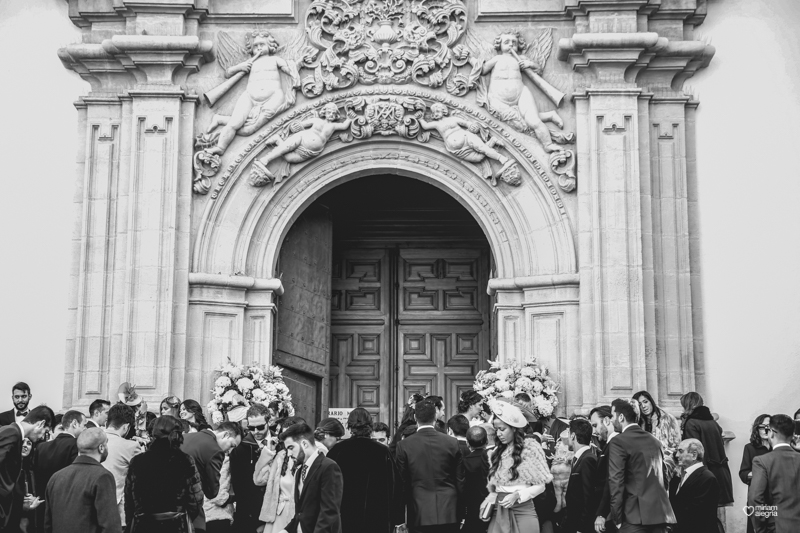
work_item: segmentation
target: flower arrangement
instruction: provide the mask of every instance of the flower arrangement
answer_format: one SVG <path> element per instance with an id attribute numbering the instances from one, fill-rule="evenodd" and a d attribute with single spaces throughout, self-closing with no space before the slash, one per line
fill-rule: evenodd
<path id="1" fill-rule="evenodd" d="M 214 371 L 218 374 L 213 387 L 214 398 L 208 403 L 207 408 L 213 423 L 220 423 L 231 410 L 240 406 L 249 407 L 252 402 L 267 405 L 273 402 L 278 402 L 279 406 L 278 411 L 286 410 L 290 416 L 294 416 L 294 411 L 291 394 L 282 377 L 282 369 L 277 366 L 264 367 L 257 365 L 252 366 L 240 365 L 235 365 L 229 360 Z"/>
<path id="2" fill-rule="evenodd" d="M 534 358 L 521 364 L 515 360 L 510 360 L 504 363 L 497 361 L 489 361 L 491 368 L 479 372 L 476 377 L 473 388 L 487 400 L 500 396 L 512 399 L 518 394 L 525 393 L 531 397 L 530 407 L 538 417 L 547 417 L 553 414 L 558 403 L 557 393 L 559 386 L 550 376 L 547 369 L 538 365 Z"/>

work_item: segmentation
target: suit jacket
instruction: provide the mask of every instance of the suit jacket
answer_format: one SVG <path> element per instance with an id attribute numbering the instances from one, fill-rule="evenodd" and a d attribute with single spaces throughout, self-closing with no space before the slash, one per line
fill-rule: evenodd
<path id="1" fill-rule="evenodd" d="M 673 529 L 673 533 L 712 533 L 717 531 L 717 504 L 719 496 L 719 485 L 717 479 L 704 465 L 690 474 L 684 481 L 683 486 L 678 490 L 681 480 L 679 476 L 674 476 L 670 483 L 670 501 L 678 523 Z"/>
<path id="2" fill-rule="evenodd" d="M 216 438 L 211 430 L 206 429 L 195 433 L 184 434 L 184 441 L 180 450 L 192 457 L 200 477 L 203 491 L 205 498 L 212 499 L 217 496 L 220 486 L 219 482 L 221 469 L 224 458 L 224 453 L 216 442 Z M 194 520 L 194 529 L 205 529 L 205 514 L 201 507 L 199 515 Z"/>
<path id="3" fill-rule="evenodd" d="M 606 533 L 616 533 L 616 526 L 613 522 L 609 520 L 610 512 L 610 493 L 608 481 L 608 452 L 609 446 L 607 442 L 598 457 L 598 463 L 595 475 L 595 492 L 598 503 L 597 509 L 595 513 L 595 518 L 601 516 L 606 518 Z"/>
<path id="4" fill-rule="evenodd" d="M 15 412 L 15 408 L 7 411 L 0 413 L 0 427 L 10 425 L 16 423 Z"/>
<path id="5" fill-rule="evenodd" d="M 626 523 L 640 525 L 672 524 L 676 521 L 663 480 L 663 455 L 660 441 L 637 425 L 633 424 L 612 439 L 608 446 L 610 507 L 611 520 L 617 524 Z"/>
<path id="6" fill-rule="evenodd" d="M 755 512 L 750 518 L 754 526 L 756 533 L 764 533 L 772 531 L 776 533 L 795 533 L 800 531 L 800 492 L 797 488 L 800 484 L 800 454 L 790 447 L 781 446 L 768 453 L 753 459 L 752 471 L 753 475 L 748 493 L 748 506 L 777 506 L 777 517 L 756 516 Z"/>
<path id="7" fill-rule="evenodd" d="M 80 456 L 70 465 L 55 473 L 48 483 L 45 498 L 45 533 L 52 533 L 56 525 L 58 533 L 121 533 L 121 521 L 117 506 L 115 482 L 112 474 L 102 467 L 98 461 L 90 457 Z"/>
<path id="8" fill-rule="evenodd" d="M 462 532 L 479 533 L 487 531 L 489 523 L 481 520 L 479 516 L 480 506 L 488 494 L 487 480 L 490 466 L 486 449 L 477 449 L 464 456 L 463 460 L 465 473 L 464 494 L 462 500 L 465 507 L 465 523 Z"/>
<path id="9" fill-rule="evenodd" d="M 562 533 L 589 533 L 594 531 L 595 512 L 598 506 L 598 497 L 594 485 L 598 463 L 598 459 L 590 448 L 583 453 L 572 467 L 565 499 L 566 507 L 566 517 L 561 529 Z"/>
<path id="10" fill-rule="evenodd" d="M 336 444 L 326 456 L 337 463 L 341 471 L 344 485 L 341 508 L 341 521 L 343 533 L 391 533 L 395 524 L 395 493 L 400 484 L 396 482 L 394 461 L 389 448 L 369 438 L 351 437 Z"/>
<path id="11" fill-rule="evenodd" d="M 61 433 L 52 440 L 40 443 L 35 447 L 33 464 L 34 478 L 38 495 L 42 497 L 48 485 L 50 478 L 57 472 L 73 463 L 78 454 L 77 439 L 69 433 Z"/>
<path id="12" fill-rule="evenodd" d="M 88 429 L 95 427 L 100 427 L 100 426 L 96 424 L 96 422 L 91 419 L 87 419 L 86 423 L 85 428 Z"/>
<path id="13" fill-rule="evenodd" d="M 143 452 L 143 448 L 135 441 L 124 439 L 118 435 L 107 431 L 108 442 L 107 446 L 108 450 L 108 457 L 101 465 L 112 474 L 115 480 L 117 503 L 121 503 L 124 495 L 125 482 L 132 458 Z"/>
<path id="14" fill-rule="evenodd" d="M 22 461 L 21 450 L 23 437 L 20 428 L 15 422 L 0 429 L 0 529 L 6 526 L 13 511 L 21 512 L 24 495 L 24 491 L 18 482 L 22 467 Z"/>
<path id="15" fill-rule="evenodd" d="M 251 526 L 254 531 L 257 526 L 266 488 L 265 486 L 256 486 L 253 481 L 256 462 L 260 455 L 259 446 L 252 434 L 248 432 L 239 445 L 233 449 L 230 455 L 230 461 L 231 483 L 236 499 L 235 521 L 244 528 L 244 524 Z"/>
<path id="16" fill-rule="evenodd" d="M 291 521 L 284 529 L 289 533 L 296 533 L 299 525 L 304 533 L 341 533 L 341 524 L 340 511 L 343 492 L 343 480 L 341 470 L 335 461 L 326 457 L 320 453 L 308 469 L 301 493 L 300 489 L 302 466 L 298 468 L 295 477 L 295 515 Z"/>
<path id="17" fill-rule="evenodd" d="M 468 443 L 464 440 L 457 440 L 462 456 L 462 460 L 468 455 L 470 454 L 470 449 Z"/>
<path id="18" fill-rule="evenodd" d="M 458 441 L 429 427 L 420 430 L 398 443 L 396 453 L 396 461 L 404 493 L 404 498 L 407 508 L 407 524 L 409 528 L 459 523 L 463 514 L 463 507 L 460 503 L 464 490 L 464 469 L 463 460 Z"/>

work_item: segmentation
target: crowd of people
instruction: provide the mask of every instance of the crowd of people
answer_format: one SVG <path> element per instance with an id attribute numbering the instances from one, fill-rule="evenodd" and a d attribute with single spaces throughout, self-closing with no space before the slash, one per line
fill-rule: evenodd
<path id="1" fill-rule="evenodd" d="M 724 530 L 717 511 L 733 503 L 732 481 L 720 426 L 698 392 L 682 396 L 683 413 L 678 419 L 660 407 L 647 391 L 594 408 L 586 415 L 537 417 L 527 394 L 488 400 L 473 390 L 462 393 L 456 414 L 447 417 L 443 397 L 413 394 L 395 431 L 362 408 L 352 409 L 345 426 L 335 418 L 325 418 L 314 427 L 302 418 L 280 410 L 278 404 L 257 404 L 229 412 L 226 420 L 211 427 L 196 400 L 166 397 L 155 414 L 128 383 L 120 387 L 118 401 L 95 400 L 86 414 L 72 409 L 58 416 L 44 404 L 29 410 L 32 394 L 26 383 L 17 383 L 12 390 L 13 409 L 0 415 L 0 532 L 45 533 L 129 532 L 364 533 L 414 532 L 419 533 L 536 533 L 641 532 L 714 533 Z M 781 414 L 757 416 L 738 475 L 748 487 L 747 531 L 793 533 L 800 531 L 800 456 L 798 448 L 799 409 L 794 418 Z"/>

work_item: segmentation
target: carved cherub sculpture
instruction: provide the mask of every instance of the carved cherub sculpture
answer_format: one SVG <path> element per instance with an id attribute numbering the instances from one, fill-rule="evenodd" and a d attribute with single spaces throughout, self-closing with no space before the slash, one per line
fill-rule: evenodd
<path id="1" fill-rule="evenodd" d="M 239 97 L 230 116 L 215 114 L 207 130 L 208 134 L 222 126 L 216 145 L 207 150 L 212 154 L 222 154 L 237 134 L 249 135 L 261 127 L 274 116 L 294 104 L 295 100 L 294 88 L 301 85 L 296 61 L 289 61 L 274 54 L 278 49 L 278 42 L 268 31 L 254 31 L 247 36 L 245 51 L 252 57 L 226 69 L 225 77 L 238 79 L 249 74 L 245 92 Z M 220 31 L 220 63 L 234 63 L 236 56 L 242 52 L 228 35 Z M 286 86 L 281 77 L 281 71 L 290 77 L 291 83 Z M 227 83 L 216 89 L 225 91 L 232 87 L 233 83 Z M 212 106 L 215 101 L 207 93 L 207 97 Z"/>
<path id="2" fill-rule="evenodd" d="M 251 185 L 259 187 L 265 185 L 274 179 L 277 184 L 288 174 L 288 164 L 295 164 L 304 162 L 317 156 L 322 152 L 327 142 L 335 132 L 349 129 L 352 121 L 350 117 L 342 122 L 336 122 L 339 118 L 339 110 L 335 104 L 329 103 L 323 107 L 319 117 L 312 117 L 301 122 L 292 123 L 289 127 L 290 134 L 284 139 L 279 135 L 275 135 L 266 141 L 267 146 L 276 146 L 269 153 L 254 162 L 251 170 L 250 179 Z M 282 156 L 286 164 L 276 175 L 267 168 L 268 163 Z"/>
<path id="3" fill-rule="evenodd" d="M 420 113 L 418 119 L 421 127 L 426 130 L 436 130 L 442 138 L 446 149 L 460 159 L 473 163 L 481 163 L 488 157 L 499 162 L 501 166 L 499 170 L 490 175 L 495 180 L 505 172 L 509 171 L 515 164 L 513 160 L 499 153 L 494 147 L 503 147 L 502 143 L 493 137 L 484 142 L 477 134 L 480 130 L 477 124 L 468 122 L 462 118 L 449 116 L 448 108 L 444 104 L 435 103 L 430 106 L 432 121 L 425 120 Z"/>
<path id="4" fill-rule="evenodd" d="M 518 32 L 507 32 L 498 36 L 494 42 L 494 48 L 499 53 L 482 64 L 481 75 L 490 75 L 488 87 L 484 89 L 484 94 L 479 94 L 479 103 L 486 106 L 491 113 L 520 131 L 532 130 L 536 138 L 540 141 L 547 153 L 562 150 L 553 140 L 550 132 L 543 122 L 550 122 L 562 129 L 563 121 L 555 111 L 540 112 L 529 89 L 524 85 L 522 77 L 523 73 L 541 73 L 542 66 L 527 57 L 520 57 L 520 53 L 527 49 L 526 43 Z"/>

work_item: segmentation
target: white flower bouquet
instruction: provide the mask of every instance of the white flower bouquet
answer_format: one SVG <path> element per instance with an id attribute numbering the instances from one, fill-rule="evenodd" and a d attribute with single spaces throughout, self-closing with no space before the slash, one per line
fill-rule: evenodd
<path id="1" fill-rule="evenodd" d="M 521 393 L 525 393 L 532 399 L 528 407 L 539 417 L 546 417 L 553 414 L 558 404 L 557 394 L 559 386 L 550 376 L 548 370 L 544 367 L 539 366 L 534 358 L 521 364 L 515 360 L 510 360 L 504 363 L 497 361 L 489 361 L 491 368 L 479 372 L 476 377 L 473 388 L 488 400 L 499 396 L 511 399 Z"/>
<path id="2" fill-rule="evenodd" d="M 277 366 L 264 367 L 257 365 L 250 366 L 242 365 L 235 365 L 229 360 L 216 369 L 217 376 L 212 391 L 215 397 L 206 405 L 212 422 L 218 423 L 224 420 L 226 415 L 233 409 L 241 406 L 249 407 L 251 403 L 260 403 L 266 405 L 277 402 L 279 406 L 278 412 L 284 411 L 288 412 L 290 417 L 294 415 L 294 411 L 291 394 L 282 377 L 282 369 Z"/>

